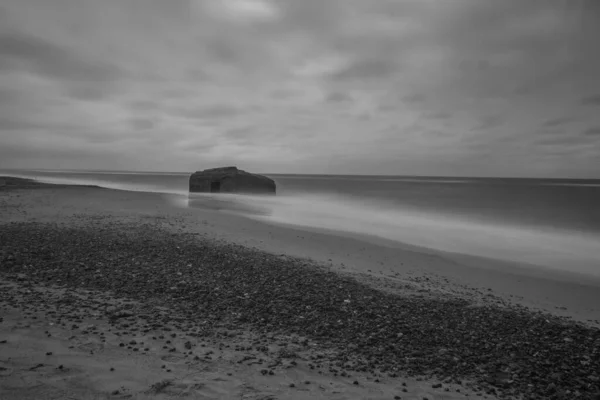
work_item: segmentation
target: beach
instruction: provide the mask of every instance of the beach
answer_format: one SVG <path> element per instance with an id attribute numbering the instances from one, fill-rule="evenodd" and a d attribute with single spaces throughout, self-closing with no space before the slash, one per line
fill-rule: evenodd
<path id="1" fill-rule="evenodd" d="M 0 394 L 2 399 L 47 398 L 207 398 L 288 399 L 320 398 L 345 399 L 575 398 L 590 399 L 600 391 L 600 280 L 596 277 L 461 254 L 436 251 L 365 235 L 273 224 L 210 208 L 186 207 L 169 194 L 124 191 L 71 185 L 52 185 L 12 178 L 0 178 L 0 265 L 2 321 L 0 325 Z"/>

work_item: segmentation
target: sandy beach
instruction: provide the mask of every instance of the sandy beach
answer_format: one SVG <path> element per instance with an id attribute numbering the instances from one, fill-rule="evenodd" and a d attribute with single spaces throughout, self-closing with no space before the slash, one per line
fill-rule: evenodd
<path id="1" fill-rule="evenodd" d="M 524 265 L 412 247 L 378 238 L 280 226 L 206 208 L 186 207 L 180 198 L 164 194 L 121 191 L 90 187 L 48 185 L 11 178 L 0 178 L 0 399 L 224 398 L 261 399 L 450 399 L 475 398 L 588 399 L 600 393 L 600 282 L 595 278 Z"/>

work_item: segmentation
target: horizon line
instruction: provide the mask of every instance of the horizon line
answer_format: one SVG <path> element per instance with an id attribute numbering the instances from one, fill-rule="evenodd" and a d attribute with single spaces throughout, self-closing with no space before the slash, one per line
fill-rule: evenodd
<path id="1" fill-rule="evenodd" d="M 482 179 L 537 179 L 560 180 L 600 180 L 600 176 L 596 178 L 552 177 L 526 176 L 476 176 L 454 175 L 413 175 L 391 174 L 342 174 L 320 173 L 287 173 L 265 172 L 252 172 L 252 173 L 264 175 L 279 175 L 302 176 L 338 176 L 342 177 L 346 176 L 375 177 L 395 177 L 418 178 L 445 178 Z M 0 171 L 61 172 L 88 173 L 123 173 L 146 174 L 190 174 L 197 171 L 168 171 L 146 170 L 113 170 L 75 169 L 39 168 L 32 169 L 13 168 L 0 168 Z"/>

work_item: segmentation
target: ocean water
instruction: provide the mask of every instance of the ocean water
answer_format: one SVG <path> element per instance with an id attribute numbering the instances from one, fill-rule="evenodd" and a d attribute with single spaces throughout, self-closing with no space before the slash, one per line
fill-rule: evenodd
<path id="1" fill-rule="evenodd" d="M 89 184 L 117 189 L 169 193 L 175 204 L 185 207 L 210 207 L 226 212 L 233 212 L 272 223 L 341 231 L 353 234 L 365 234 L 413 245 L 447 251 L 528 263 L 544 267 L 600 276 L 600 180 L 414 177 L 396 176 L 351 176 L 267 174 L 277 182 L 278 194 L 274 197 L 205 194 L 188 197 L 189 173 L 94 172 L 45 171 L 5 171 L 0 174 L 33 178 L 41 181 L 55 183 Z"/>

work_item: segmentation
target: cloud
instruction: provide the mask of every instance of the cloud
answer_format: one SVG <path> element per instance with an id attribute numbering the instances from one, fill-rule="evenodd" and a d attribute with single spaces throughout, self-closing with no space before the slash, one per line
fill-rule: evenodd
<path id="1" fill-rule="evenodd" d="M 156 123 L 153 119 L 145 118 L 135 118 L 131 120 L 132 127 L 136 130 L 148 130 L 154 128 L 154 127 Z"/>
<path id="2" fill-rule="evenodd" d="M 184 147 L 186 152 L 199 153 L 204 153 L 204 154 L 211 151 L 216 147 L 215 143 L 205 142 L 194 142 L 196 143 L 188 144 Z"/>
<path id="3" fill-rule="evenodd" d="M 503 115 L 487 115 L 489 116 L 484 116 L 479 119 L 480 123 L 476 126 L 475 130 L 485 130 L 496 127 L 501 126 L 505 121 L 505 116 Z"/>
<path id="4" fill-rule="evenodd" d="M 444 120 L 448 119 L 452 117 L 452 114 L 448 112 L 440 111 L 436 111 L 438 112 L 433 112 L 427 115 L 426 114 L 426 118 L 436 120 Z"/>
<path id="5" fill-rule="evenodd" d="M 4 0 L 0 27 L 0 167 L 24 163 L 3 148 L 21 149 L 22 154 L 40 153 L 39 158 L 27 157 L 28 162 L 43 167 L 87 168 L 87 159 L 98 168 L 197 170 L 200 151 L 203 166 L 245 162 L 246 168 L 279 172 L 325 172 L 386 173 L 451 174 L 470 173 L 533 175 L 546 171 L 584 176 L 600 169 L 592 155 L 579 162 L 549 155 L 585 143 L 587 155 L 600 151 L 591 141 L 598 122 L 588 107 L 600 104 L 595 93 L 600 93 L 600 58 L 596 51 L 599 29 L 595 3 L 538 2 L 481 0 L 342 0 L 143 0 Z M 559 131 L 568 124 L 581 135 L 565 136 Z M 554 145 L 540 145 L 541 133 Z"/>
<path id="6" fill-rule="evenodd" d="M 161 107 L 161 102 L 152 100 L 144 99 L 140 100 L 134 100 L 129 103 L 129 105 L 133 110 L 138 111 L 156 111 L 160 109 Z"/>
<path id="7" fill-rule="evenodd" d="M 543 138 L 535 143 L 539 145 L 550 146 L 556 146 L 571 145 L 580 141 L 581 141 L 581 138 L 571 136 L 557 135 L 553 135 L 555 136 L 547 137 Z"/>
<path id="8" fill-rule="evenodd" d="M 598 127 L 591 127 L 585 130 L 583 133 L 586 136 L 600 136 L 600 126 L 596 126 Z"/>
<path id="9" fill-rule="evenodd" d="M 20 101 L 21 97 L 21 95 L 18 90 L 12 89 L 14 88 L 4 87 L 0 87 L 0 106 L 10 106 L 8 105 L 14 104 Z"/>
<path id="10" fill-rule="evenodd" d="M 560 118 L 555 118 L 545 121 L 542 126 L 546 128 L 551 128 L 563 126 L 569 123 L 574 121 L 574 117 L 558 117 Z"/>
<path id="11" fill-rule="evenodd" d="M 16 118 L 8 116 L 0 116 L 0 130 L 15 131 L 23 130 L 38 129 L 44 126 L 37 123 L 26 120 L 20 118 Z"/>
<path id="12" fill-rule="evenodd" d="M 327 95 L 327 96 L 325 100 L 327 102 L 334 103 L 347 102 L 352 101 L 352 96 L 347 93 L 339 92 L 332 92 Z"/>
<path id="13" fill-rule="evenodd" d="M 0 32 L 0 69 L 8 70 L 12 68 L 19 69 L 23 67 L 32 71 L 48 77 L 71 81 L 98 82 L 112 81 L 118 78 L 121 72 L 116 68 L 99 60 L 90 60 L 64 47 L 59 46 L 40 38 L 14 31 Z"/>
<path id="14" fill-rule="evenodd" d="M 331 74 L 331 76 L 334 80 L 345 81 L 378 79 L 379 80 L 388 78 L 397 73 L 397 65 L 392 60 L 378 59 L 359 59 L 352 62 L 347 66 Z"/>
<path id="15" fill-rule="evenodd" d="M 224 132 L 224 136 L 229 139 L 238 140 L 246 138 L 250 136 L 251 137 L 253 133 L 253 128 L 249 126 L 245 126 L 243 127 L 238 127 L 229 129 Z"/>
<path id="16" fill-rule="evenodd" d="M 587 97 L 583 99 L 582 98 L 581 104 L 584 105 L 600 105 L 600 95 L 595 95 Z"/>
<path id="17" fill-rule="evenodd" d="M 203 106 L 197 108 L 193 107 L 187 107 L 174 111 L 178 114 L 192 119 L 212 119 L 231 118 L 246 111 L 234 105 L 226 104 L 213 104 L 215 105 Z"/>
<path id="18" fill-rule="evenodd" d="M 115 94 L 115 86 L 93 82 L 87 82 L 83 83 L 79 82 L 70 82 L 64 85 L 64 93 L 70 97 L 80 100 L 87 101 L 97 101 L 107 99 Z"/>
<path id="19" fill-rule="evenodd" d="M 403 99 L 403 101 L 410 103 L 421 103 L 425 101 L 426 100 L 426 96 L 424 94 L 420 93 L 413 93 L 415 94 L 406 95 Z"/>

